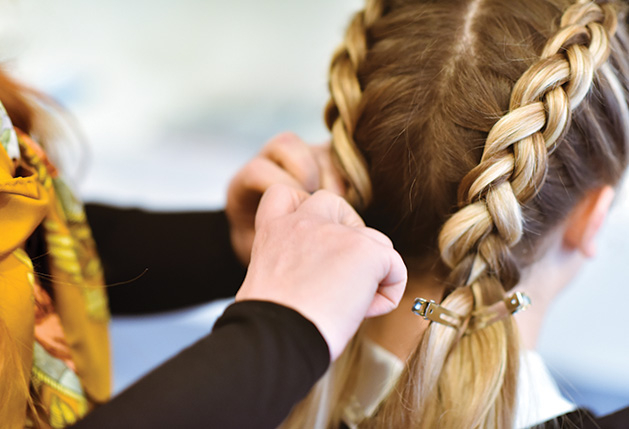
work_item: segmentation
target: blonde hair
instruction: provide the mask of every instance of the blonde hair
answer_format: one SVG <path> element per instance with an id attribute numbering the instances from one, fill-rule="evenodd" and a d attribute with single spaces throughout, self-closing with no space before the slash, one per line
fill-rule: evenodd
<path id="1" fill-rule="evenodd" d="M 352 19 L 343 45 L 334 55 L 330 72 L 331 99 L 326 110 L 326 121 L 332 132 L 334 153 L 351 189 L 348 197 L 362 212 L 368 224 L 387 232 L 408 262 L 418 260 L 439 265 L 447 291 L 441 305 L 470 319 L 478 309 L 497 302 L 519 281 L 520 269 L 538 259 L 541 237 L 559 223 L 590 188 L 618 182 L 626 166 L 629 143 L 629 116 L 627 105 L 629 47 L 624 11 L 617 2 L 550 0 L 490 0 L 422 2 L 407 0 L 368 0 L 365 8 Z M 394 392 L 386 399 L 374 417 L 363 422 L 360 427 L 504 428 L 513 426 L 519 358 L 518 330 L 511 317 L 474 332 L 462 332 L 432 322 L 409 360 Z M 337 427 L 352 382 L 356 352 L 344 355 L 329 376 L 334 384 L 331 410 L 323 427 Z M 297 427 L 316 405 L 311 396 L 297 407 L 285 425 Z"/>

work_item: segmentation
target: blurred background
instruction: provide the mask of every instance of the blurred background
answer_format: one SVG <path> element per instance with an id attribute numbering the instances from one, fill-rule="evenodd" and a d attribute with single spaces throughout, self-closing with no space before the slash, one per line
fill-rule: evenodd
<path id="1" fill-rule="evenodd" d="M 340 41 L 351 13 L 361 7 L 361 0 L 323 0 L 313 1 L 251 0 L 110 0 L 93 3 L 77 0 L 0 0 L 0 59 L 15 76 L 50 95 L 74 114 L 88 146 L 74 144 L 65 167 L 84 200 L 157 210 L 205 210 L 223 207 L 228 179 L 273 135 L 289 129 L 314 144 L 328 139 L 321 115 L 327 98 L 327 68 L 333 50 Z M 545 323 L 539 349 L 567 397 L 602 414 L 629 404 L 629 283 L 627 279 L 629 255 L 629 198 L 621 196 L 601 236 L 598 255 L 573 284 L 557 301 Z M 115 318 L 112 327 L 116 390 L 120 390 L 149 369 L 208 332 L 226 304 L 221 302 L 177 312 L 140 318 Z"/>

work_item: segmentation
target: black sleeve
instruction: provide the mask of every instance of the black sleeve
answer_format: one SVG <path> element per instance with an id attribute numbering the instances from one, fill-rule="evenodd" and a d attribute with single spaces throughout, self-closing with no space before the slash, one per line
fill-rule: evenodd
<path id="1" fill-rule="evenodd" d="M 625 429 L 629 428 L 629 408 L 626 408 L 619 410 L 614 413 L 604 417 L 598 419 L 597 421 L 601 429 Z"/>
<path id="2" fill-rule="evenodd" d="M 251 301 L 232 304 L 217 322 L 212 333 L 161 366 L 106 404 L 98 408 L 74 427 L 78 429 L 127 428 L 275 428 L 288 414 L 292 406 L 302 399 L 327 368 L 329 361 L 329 351 L 326 343 L 314 325 L 295 311 L 270 302 Z"/>
<path id="3" fill-rule="evenodd" d="M 545 423 L 539 426 L 540 429 L 570 428 L 579 429 L 624 429 L 629 428 L 629 408 L 625 408 L 614 413 L 603 417 L 595 417 L 590 411 L 583 409 L 579 409 L 571 413 L 560 416 L 556 419 Z"/>
<path id="4" fill-rule="evenodd" d="M 233 296 L 240 286 L 244 278 L 245 270 L 235 257 L 230 244 L 228 223 L 224 212 L 199 212 L 167 213 L 151 212 L 134 209 L 124 209 L 93 204 L 87 204 L 86 212 L 103 265 L 107 284 L 119 284 L 108 288 L 111 309 L 114 314 L 142 313 L 162 311 L 202 303 L 218 298 Z"/>

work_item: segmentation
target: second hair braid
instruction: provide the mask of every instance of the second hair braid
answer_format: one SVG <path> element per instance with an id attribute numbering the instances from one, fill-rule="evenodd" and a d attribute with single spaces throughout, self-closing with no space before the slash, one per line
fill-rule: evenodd
<path id="1" fill-rule="evenodd" d="M 509 261 L 491 257 L 483 242 L 490 240 L 494 246 L 498 240 L 489 237 L 499 236 L 506 246 L 498 246 L 501 253 L 509 260 L 506 249 L 519 242 L 524 224 L 521 206 L 533 197 L 544 181 L 548 154 L 570 124 L 571 113 L 582 101 L 591 88 L 595 70 L 603 64 L 609 54 L 609 33 L 616 29 L 615 14 L 611 6 L 579 1 L 567 9 L 562 18 L 561 29 L 547 43 L 542 53 L 541 60 L 526 71 L 516 84 L 512 92 L 509 112 L 499 120 L 489 132 L 480 164 L 464 177 L 458 190 L 460 210 L 445 223 L 439 238 L 443 261 L 452 269 L 464 262 L 469 265 L 466 269 L 469 274 L 463 284 L 471 284 L 488 269 L 495 273 L 507 289 L 514 285 L 517 279 L 512 270 L 502 270 L 511 274 L 510 278 L 500 274 L 501 268 L 496 262 L 506 265 Z"/>
<path id="2" fill-rule="evenodd" d="M 365 9 L 356 14 L 348 27 L 343 44 L 338 48 L 333 57 L 330 69 L 330 89 L 331 97 L 326 108 L 325 115 L 326 124 L 332 133 L 332 150 L 344 173 L 349 186 L 346 197 L 353 205 L 362 209 L 370 203 L 372 196 L 372 190 L 367 165 L 365 160 L 356 146 L 353 136 L 360 114 L 362 91 L 357 72 L 368 50 L 368 42 L 367 31 L 370 26 L 381 17 L 384 11 L 384 0 L 368 0 Z"/>

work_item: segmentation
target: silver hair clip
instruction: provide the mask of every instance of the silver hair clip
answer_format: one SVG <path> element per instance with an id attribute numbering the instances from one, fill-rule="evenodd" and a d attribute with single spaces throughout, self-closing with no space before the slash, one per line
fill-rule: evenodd
<path id="1" fill-rule="evenodd" d="M 521 292 L 515 292 L 515 293 L 492 305 L 481 309 L 477 311 L 473 314 L 468 328 L 468 332 L 471 332 L 482 329 L 508 316 L 527 309 L 531 304 L 530 298 L 525 294 Z"/>
<path id="2" fill-rule="evenodd" d="M 423 317 L 424 319 L 433 321 L 453 328 L 458 329 L 462 326 L 464 318 L 460 315 L 439 305 L 435 301 L 422 298 L 416 298 L 412 310 L 416 314 Z"/>
<path id="3" fill-rule="evenodd" d="M 470 319 L 466 332 L 471 332 L 482 329 L 508 316 L 524 310 L 530 306 L 531 302 L 530 298 L 525 294 L 521 292 L 515 292 L 515 293 L 492 305 L 481 309 L 475 312 Z M 435 322 L 457 329 L 462 328 L 465 317 L 443 307 L 432 300 L 427 300 L 423 298 L 416 298 L 412 310 L 416 314 L 428 320 Z"/>

